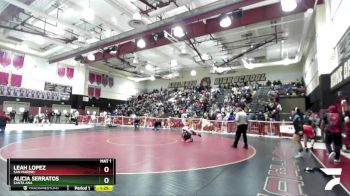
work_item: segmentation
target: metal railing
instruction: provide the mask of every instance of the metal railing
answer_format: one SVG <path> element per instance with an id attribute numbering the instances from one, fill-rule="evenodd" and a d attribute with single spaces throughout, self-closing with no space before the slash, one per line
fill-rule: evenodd
<path id="1" fill-rule="evenodd" d="M 192 118 L 180 119 L 182 118 L 172 118 L 174 117 L 166 118 L 142 117 L 138 117 L 139 121 L 139 127 L 146 128 L 154 128 L 155 122 L 160 120 L 161 124 L 161 129 L 181 129 L 184 125 L 184 121 L 188 121 L 195 131 L 212 132 L 225 134 L 223 133 L 235 133 L 238 124 L 234 121 L 221 121 Z M 265 136 L 292 137 L 294 132 L 294 128 L 291 121 L 264 121 L 250 120 L 248 123 L 248 128 L 247 133 L 250 134 Z M 134 120 L 132 117 L 120 116 L 78 116 L 78 123 L 83 124 L 107 125 L 118 126 L 134 127 Z"/>

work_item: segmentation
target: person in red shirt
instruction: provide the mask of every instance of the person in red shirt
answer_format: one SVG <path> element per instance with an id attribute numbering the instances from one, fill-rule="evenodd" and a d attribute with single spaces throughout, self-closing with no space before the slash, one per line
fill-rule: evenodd
<path id="1" fill-rule="evenodd" d="M 325 144 L 326 142 L 326 147 L 329 154 L 329 160 L 336 162 L 334 163 L 339 163 L 340 161 L 340 152 L 342 145 L 342 134 L 341 121 L 341 117 L 339 113 L 338 114 L 337 109 L 335 105 L 331 105 L 328 109 L 329 110 L 324 117 L 323 121 L 322 122 L 322 129 L 325 133 L 326 139 Z M 331 146 L 331 145 L 333 144 L 333 150 Z"/>
<path id="2" fill-rule="evenodd" d="M 7 122 L 10 122 L 11 120 L 11 118 L 9 116 L 5 115 L 5 112 L 0 112 L 0 133 L 4 133 L 6 126 Z"/>

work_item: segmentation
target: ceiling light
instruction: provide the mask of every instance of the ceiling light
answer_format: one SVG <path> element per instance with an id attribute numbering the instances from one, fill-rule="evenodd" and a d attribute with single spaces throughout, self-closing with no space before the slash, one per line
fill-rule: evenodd
<path id="1" fill-rule="evenodd" d="M 170 63 L 172 68 L 173 67 L 174 67 L 178 65 L 177 61 L 174 59 L 172 59 Z"/>
<path id="2" fill-rule="evenodd" d="M 142 38 L 138 40 L 137 43 L 137 47 L 140 48 L 145 48 L 146 47 L 146 43 L 145 42 Z"/>
<path id="3" fill-rule="evenodd" d="M 175 36 L 179 38 L 183 37 L 185 35 L 182 27 L 180 26 L 176 26 L 173 30 L 174 37 Z"/>
<path id="4" fill-rule="evenodd" d="M 100 40 L 94 37 L 85 41 L 87 42 L 85 43 L 91 44 L 98 41 Z"/>
<path id="5" fill-rule="evenodd" d="M 90 53 L 87 57 L 89 61 L 95 61 L 95 55 L 92 53 Z"/>
<path id="6" fill-rule="evenodd" d="M 312 8 L 308 8 L 306 12 L 308 14 L 312 14 L 313 13 L 313 9 Z"/>
<path id="7" fill-rule="evenodd" d="M 141 14 L 137 12 L 138 13 L 133 14 L 133 20 L 141 20 L 142 18 Z"/>
<path id="8" fill-rule="evenodd" d="M 81 42 L 85 42 L 86 40 L 87 39 L 83 36 L 78 36 L 78 41 Z"/>
<path id="9" fill-rule="evenodd" d="M 94 20 L 95 16 L 94 15 L 94 11 L 90 8 L 86 8 L 82 13 L 83 18 L 87 21 L 91 21 L 90 22 Z"/>
<path id="10" fill-rule="evenodd" d="M 196 72 L 197 71 L 193 70 L 190 72 L 191 76 L 196 76 Z"/>
<path id="11" fill-rule="evenodd" d="M 209 60 L 210 58 L 208 54 L 206 53 L 202 55 L 202 59 L 205 61 Z"/>
<path id="12" fill-rule="evenodd" d="M 106 37 L 110 37 L 112 34 L 112 32 L 109 28 L 107 31 L 106 29 L 105 35 Z"/>
<path id="13" fill-rule="evenodd" d="M 74 44 L 69 44 L 70 47 L 74 49 L 80 48 L 79 47 L 79 46 Z"/>
<path id="14" fill-rule="evenodd" d="M 247 62 L 246 59 L 242 58 L 241 61 L 243 62 L 243 66 L 247 69 L 254 69 L 255 68 L 254 65 Z"/>
<path id="15" fill-rule="evenodd" d="M 152 65 L 148 64 L 146 64 L 145 69 L 149 71 L 152 71 L 153 69 Z"/>
<path id="16" fill-rule="evenodd" d="M 304 15 L 306 17 L 311 16 L 313 12 L 313 10 L 314 9 L 311 8 L 307 9 L 307 10 Z"/>
<path id="17" fill-rule="evenodd" d="M 290 59 L 287 57 L 285 57 L 281 62 L 281 64 L 286 66 L 291 64 L 292 63 L 291 59 Z"/>
<path id="18" fill-rule="evenodd" d="M 297 6 L 297 4 L 296 0 L 281 0 L 281 6 L 283 11 L 286 12 L 290 12 L 294 10 Z"/>
<path id="19" fill-rule="evenodd" d="M 178 71 L 177 73 L 176 71 L 173 75 L 175 76 L 173 77 L 178 77 L 179 75 Z"/>
<path id="20" fill-rule="evenodd" d="M 184 55 L 188 53 L 187 52 L 186 48 L 182 48 L 184 49 L 181 49 L 180 54 Z"/>
<path id="21" fill-rule="evenodd" d="M 230 26 L 231 26 L 232 22 L 230 17 L 227 15 L 225 15 L 221 17 L 220 20 L 220 25 L 222 28 L 226 28 Z"/>
<path id="22" fill-rule="evenodd" d="M 154 81 L 155 79 L 154 75 L 153 77 L 152 75 L 150 78 L 151 81 Z"/>
<path id="23" fill-rule="evenodd" d="M 133 62 L 133 64 L 138 64 L 139 62 L 137 57 L 134 57 Z"/>

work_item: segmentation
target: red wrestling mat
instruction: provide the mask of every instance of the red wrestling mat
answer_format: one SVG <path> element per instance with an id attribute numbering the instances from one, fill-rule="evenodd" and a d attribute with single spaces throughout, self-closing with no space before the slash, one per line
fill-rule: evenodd
<path id="1" fill-rule="evenodd" d="M 327 168 L 342 168 L 342 172 L 340 178 L 340 180 L 343 185 L 349 192 L 350 188 L 350 160 L 347 158 L 343 156 L 341 156 L 340 161 L 341 159 L 341 163 L 337 163 L 335 164 L 328 159 L 328 154 L 326 150 L 316 149 L 313 152 L 314 155 L 322 165 Z"/>
<path id="2" fill-rule="evenodd" d="M 126 174 L 145 173 L 154 173 L 184 171 L 211 168 L 237 163 L 249 159 L 255 155 L 255 149 L 250 145 L 248 150 L 243 149 L 243 144 L 239 142 L 239 148 L 235 149 L 231 148 L 233 139 L 212 135 L 204 135 L 201 137 L 194 136 L 194 143 L 184 143 L 180 136 L 180 132 L 128 131 L 116 132 L 97 132 L 66 134 L 56 135 L 27 139 L 7 145 L 0 150 L 0 155 L 2 159 L 10 158 L 110 158 L 117 158 L 117 169 L 118 173 Z"/>

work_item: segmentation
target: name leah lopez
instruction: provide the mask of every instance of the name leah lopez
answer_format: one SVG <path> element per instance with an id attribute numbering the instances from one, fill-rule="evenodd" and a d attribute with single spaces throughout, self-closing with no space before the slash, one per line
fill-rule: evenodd
<path id="1" fill-rule="evenodd" d="M 35 171 L 45 171 L 46 169 L 46 165 L 13 165 L 13 173 L 16 174 L 35 174 Z"/>

